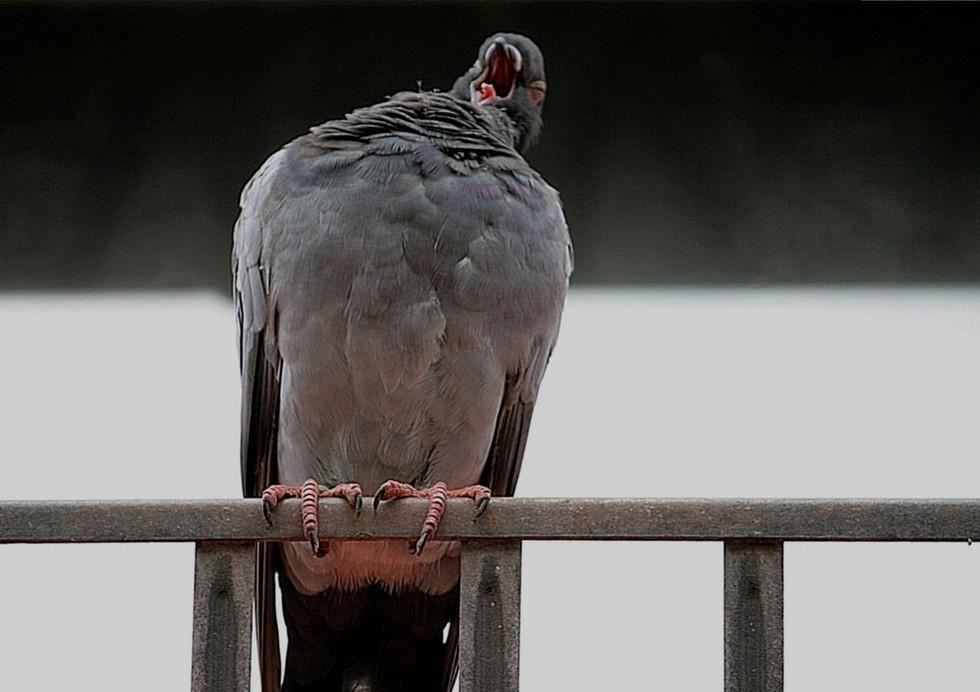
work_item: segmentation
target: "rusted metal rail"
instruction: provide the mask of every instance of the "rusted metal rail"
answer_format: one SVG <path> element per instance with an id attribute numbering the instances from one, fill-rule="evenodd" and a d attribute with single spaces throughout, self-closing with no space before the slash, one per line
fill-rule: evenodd
<path id="1" fill-rule="evenodd" d="M 460 692 L 517 692 L 519 666 L 521 546 L 523 540 L 671 540 L 724 542 L 724 640 L 725 692 L 775 692 L 783 690 L 783 544 L 787 541 L 971 541 L 980 538 L 980 500 L 542 499 L 498 498 L 476 522 L 469 501 L 451 500 L 438 538 L 463 540 L 461 573 Z M 254 546 L 257 541 L 303 540 L 298 501 L 286 501 L 275 511 L 273 525 L 266 524 L 259 500 L 180 501 L 0 502 L 0 543 L 161 542 L 196 542 L 192 691 L 242 692 L 249 689 Z M 320 504 L 321 538 L 366 540 L 415 537 L 426 506 L 423 500 L 407 500 L 356 516 L 342 500 L 324 500 Z"/>

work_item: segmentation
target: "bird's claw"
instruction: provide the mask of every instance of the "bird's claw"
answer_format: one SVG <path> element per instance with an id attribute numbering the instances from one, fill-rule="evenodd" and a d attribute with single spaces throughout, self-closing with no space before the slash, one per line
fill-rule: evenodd
<path id="1" fill-rule="evenodd" d="M 488 492 L 486 495 L 481 497 L 477 499 L 477 503 L 474 512 L 474 519 L 480 517 L 486 510 L 490 502 L 490 495 Z"/>
<path id="2" fill-rule="evenodd" d="M 414 544 L 410 543 L 409 548 L 410 552 L 417 556 L 421 555 L 432 534 L 429 530 L 423 530 L 418 539 Z"/>
<path id="3" fill-rule="evenodd" d="M 320 498 L 343 497 L 354 510 L 356 515 L 360 515 L 363 508 L 363 494 L 358 483 L 342 483 L 330 488 L 321 488 L 315 479 L 309 479 L 301 486 L 273 485 L 263 491 L 261 498 L 263 503 L 263 514 L 269 525 L 273 524 L 272 513 L 282 498 L 300 498 L 304 532 L 315 555 L 322 558 L 328 551 L 329 543 L 320 541 L 317 534 L 319 529 L 318 506 Z"/>
<path id="4" fill-rule="evenodd" d="M 284 497 L 298 497 L 298 489 L 295 489 L 297 492 L 293 494 L 293 488 L 289 486 L 279 485 L 274 485 L 265 489 L 261 495 L 263 515 L 269 526 L 273 526 L 272 512 L 278 505 L 280 499 Z"/>
<path id="5" fill-rule="evenodd" d="M 435 534 L 445 511 L 447 500 L 454 497 L 462 497 L 471 498 L 476 503 L 474 518 L 479 517 L 487 508 L 490 498 L 490 490 L 484 486 L 474 485 L 455 490 L 449 490 L 444 482 L 440 481 L 426 489 L 420 490 L 399 481 L 389 480 L 382 484 L 374 495 L 373 504 L 375 512 L 382 502 L 408 497 L 428 498 L 429 504 L 420 535 L 416 542 L 409 544 L 409 551 L 416 555 L 420 555 L 429 541 Z"/>
<path id="6" fill-rule="evenodd" d="M 393 480 L 388 480 L 380 485 L 373 497 L 373 508 L 375 513 L 383 502 L 409 497 L 428 497 L 429 490 L 419 490 L 408 484 Z"/>
<path id="7" fill-rule="evenodd" d="M 316 533 L 308 530 L 307 537 L 312 551 L 315 557 L 322 558 L 328 552 L 327 543 L 321 543 Z"/>
<path id="8" fill-rule="evenodd" d="M 373 511 L 376 513 L 380 505 L 385 499 L 387 488 L 389 484 L 388 482 L 382 484 L 374 494 L 372 503 L 373 507 Z"/>

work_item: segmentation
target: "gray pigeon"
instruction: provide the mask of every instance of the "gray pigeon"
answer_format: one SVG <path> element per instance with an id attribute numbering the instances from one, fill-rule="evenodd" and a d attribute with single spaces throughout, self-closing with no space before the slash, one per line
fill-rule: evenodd
<path id="1" fill-rule="evenodd" d="M 306 691 L 385 692 L 450 690 L 456 675 L 459 542 L 433 540 L 447 496 L 469 496 L 482 508 L 490 494 L 508 496 L 514 493 L 536 396 L 557 336 L 572 263 L 571 245 L 558 195 L 521 157 L 539 133 L 546 86 L 542 54 L 531 40 L 517 34 L 496 34 L 482 44 L 476 64 L 447 92 L 400 93 L 386 101 L 316 127 L 269 158 L 245 187 L 235 231 L 234 264 L 242 385 L 242 471 L 245 496 L 263 496 L 270 511 L 281 497 L 301 496 L 309 544 L 260 546 L 256 612 L 263 690 Z M 430 512 L 411 551 L 403 541 L 336 541 L 321 547 L 316 538 L 316 500 L 338 495 L 360 510 L 362 491 L 384 502 L 411 495 L 430 498 Z M 278 571 L 289 643 L 281 675 L 274 595 L 274 574 Z"/>

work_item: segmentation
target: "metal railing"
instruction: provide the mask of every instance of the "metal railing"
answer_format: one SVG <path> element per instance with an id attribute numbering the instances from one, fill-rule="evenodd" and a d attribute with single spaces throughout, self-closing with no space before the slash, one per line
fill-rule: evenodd
<path id="1" fill-rule="evenodd" d="M 869 541 L 960 542 L 980 538 L 980 500 L 834 500 L 550 499 L 496 498 L 476 522 L 468 500 L 450 500 L 438 538 L 463 540 L 461 563 L 460 692 L 510 692 L 518 690 L 520 619 L 521 548 L 523 540 L 668 540 L 724 542 L 724 654 L 725 688 L 728 692 L 774 692 L 783 688 L 783 542 L 788 541 Z M 298 501 L 286 501 L 275 511 L 273 525 L 266 524 L 259 500 L 181 501 L 0 502 L 0 543 L 196 542 L 192 683 L 193 692 L 245 691 L 249 689 L 255 541 L 303 540 Z M 411 498 L 356 516 L 342 500 L 320 501 L 321 537 L 327 539 L 415 538 L 427 503 Z"/>

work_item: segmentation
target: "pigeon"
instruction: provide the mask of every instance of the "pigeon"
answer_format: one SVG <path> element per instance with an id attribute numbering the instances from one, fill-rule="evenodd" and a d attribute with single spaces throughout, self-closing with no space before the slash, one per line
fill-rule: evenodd
<path id="1" fill-rule="evenodd" d="M 457 674 L 460 543 L 436 538 L 447 497 L 470 497 L 478 514 L 492 495 L 513 496 L 538 390 L 555 343 L 574 258 L 559 195 L 522 157 L 540 134 L 546 89 L 543 54 L 528 37 L 498 32 L 482 43 L 476 63 L 447 92 L 412 90 L 312 128 L 266 160 L 244 189 L 234 235 L 233 264 L 242 390 L 242 478 L 245 497 L 262 497 L 268 513 L 284 498 L 300 497 L 307 543 L 264 544 L 257 549 L 256 617 L 263 691 L 440 692 L 451 690 Z M 358 513 L 372 494 L 375 505 L 405 497 L 427 497 L 429 506 L 417 541 L 323 541 L 317 539 L 317 501 L 324 497 L 341 497 Z M 284 667 L 280 659 L 275 593 L 277 574 L 288 641 Z"/>

